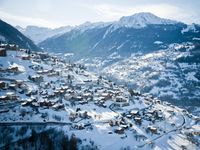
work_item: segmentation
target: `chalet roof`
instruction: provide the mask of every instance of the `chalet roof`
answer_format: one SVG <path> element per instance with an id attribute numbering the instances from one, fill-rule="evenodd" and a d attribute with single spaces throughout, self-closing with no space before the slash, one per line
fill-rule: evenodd
<path id="1" fill-rule="evenodd" d="M 157 127 L 153 126 L 149 126 L 146 128 L 149 128 L 151 130 L 157 130 Z"/>
<path id="2" fill-rule="evenodd" d="M 4 48 L 0 48 L 0 51 L 4 51 L 6 49 Z"/>
<path id="3" fill-rule="evenodd" d="M 196 132 L 200 132 L 200 126 L 198 125 L 193 125 L 192 128 L 192 130 Z"/>
<path id="4" fill-rule="evenodd" d="M 137 114 L 139 110 L 140 109 L 134 109 L 129 112 L 132 114 Z"/>
<path id="5" fill-rule="evenodd" d="M 22 54 L 21 57 L 29 57 L 29 55 L 27 54 Z"/>
<path id="6" fill-rule="evenodd" d="M 15 82 L 19 83 L 23 83 L 23 80 L 15 80 Z"/>
<path id="7" fill-rule="evenodd" d="M 8 86 L 12 87 L 16 87 L 18 85 L 13 83 Z"/>
<path id="8" fill-rule="evenodd" d="M 139 117 L 135 117 L 135 120 L 141 120 L 141 118 Z"/>
<path id="9" fill-rule="evenodd" d="M 116 99 L 125 99 L 125 97 L 121 95 L 120 96 L 116 96 Z"/>
<path id="10" fill-rule="evenodd" d="M 33 75 L 32 78 L 41 78 L 43 76 L 37 75 Z"/>
<path id="11" fill-rule="evenodd" d="M 83 93 L 83 96 L 90 96 L 92 94 L 88 92 L 87 93 Z"/>
<path id="12" fill-rule="evenodd" d="M 16 94 L 13 92 L 7 92 L 6 95 L 8 96 L 12 96 Z"/>
<path id="13" fill-rule="evenodd" d="M 104 96 L 105 96 L 105 97 L 110 95 L 110 93 L 109 93 L 105 91 L 105 92 L 100 95 Z"/>
<path id="14" fill-rule="evenodd" d="M 0 99 L 3 99 L 7 97 L 8 96 L 2 95 L 4 96 L 0 96 Z"/>

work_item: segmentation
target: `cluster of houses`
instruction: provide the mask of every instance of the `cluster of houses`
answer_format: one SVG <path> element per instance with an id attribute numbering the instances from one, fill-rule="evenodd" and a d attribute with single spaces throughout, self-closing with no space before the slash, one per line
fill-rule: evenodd
<path id="1" fill-rule="evenodd" d="M 200 135 L 200 126 L 199 125 L 195 125 L 191 128 L 189 127 L 185 127 L 185 133 L 186 135 L 188 140 L 192 142 L 194 144 L 200 146 L 200 137 L 199 139 Z"/>
<path id="2" fill-rule="evenodd" d="M 15 44 L 0 44 L 0 57 L 6 57 L 7 55 L 7 50 L 11 50 L 15 51 L 19 50 L 19 46 Z"/>
<path id="3" fill-rule="evenodd" d="M 19 89 L 23 89 L 24 87 L 23 81 L 22 80 L 18 80 L 6 79 L 2 78 L 1 80 L 0 78 L 0 91 L 8 91 L 4 93 L 6 94 L 0 96 L 0 100 L 19 100 L 19 96 L 16 94 L 18 89 L 19 92 L 21 91 Z"/>
<path id="4" fill-rule="evenodd" d="M 0 95 L 0 100 L 4 101 L 9 100 L 19 100 L 19 97 L 13 92 L 7 92 L 5 95 L 1 96 Z"/>
<path id="5" fill-rule="evenodd" d="M 0 71 L 3 73 L 9 73 L 7 74 L 12 73 L 16 74 L 21 72 L 18 67 L 19 66 L 9 66 L 8 68 L 4 68 L 0 67 Z"/>
<path id="6" fill-rule="evenodd" d="M 23 81 L 15 80 L 9 82 L 4 80 L 0 81 L 0 89 L 11 91 L 1 96 L 1 100 L 14 99 L 20 99 L 20 94 L 25 94 L 28 100 L 21 105 L 26 106 L 31 106 L 35 108 L 40 106 L 53 107 L 56 109 L 63 109 L 64 105 L 62 106 L 55 104 L 50 100 L 57 99 L 63 99 L 57 102 L 62 102 L 62 100 L 73 102 L 74 105 L 79 104 L 83 105 L 88 103 L 90 101 L 94 101 L 94 103 L 100 107 L 107 107 L 105 102 L 112 99 L 116 106 L 121 107 L 129 105 L 129 94 L 124 95 L 124 91 L 118 88 L 114 87 L 109 83 L 105 87 L 104 82 L 102 78 L 95 81 L 89 80 L 85 80 L 81 83 L 75 82 L 71 83 L 74 79 L 74 74 L 67 74 L 75 68 L 75 73 L 83 76 L 88 77 L 87 73 L 84 72 L 85 68 L 81 65 L 69 64 L 65 64 L 63 60 L 58 60 L 58 58 L 54 56 L 50 56 L 48 53 L 40 52 L 31 52 L 27 50 L 23 50 L 18 48 L 18 46 L 8 45 L 1 45 L 2 56 L 7 57 L 7 51 L 13 50 L 18 51 L 21 53 L 15 56 L 25 61 L 30 60 L 36 62 L 28 67 L 36 72 L 28 76 L 27 79 L 23 79 Z M 11 66 L 7 68 L 0 68 L 2 72 L 13 73 L 20 73 L 18 66 Z M 47 82 L 44 78 L 46 77 L 56 77 L 58 81 L 53 81 Z M 29 88 L 29 83 L 27 82 L 31 82 L 39 87 L 36 90 Z M 48 65 L 53 66 L 48 69 L 44 69 L 42 65 L 36 64 L 42 62 Z M 45 101 L 42 102 L 39 101 L 38 97 L 39 97 Z M 10 79 L 5 77 L 4 76 L 5 80 L 9 80 Z M 59 79 L 62 75 L 62 80 Z M 35 99 L 31 97 L 37 97 Z"/>
<path id="7" fill-rule="evenodd" d="M 115 86 L 114 87 L 112 82 L 109 82 L 101 77 L 95 80 L 88 80 L 88 76 L 84 71 L 85 68 L 79 65 L 69 64 L 65 64 L 63 60 L 59 60 L 55 57 L 42 52 L 33 52 L 25 51 L 25 54 L 21 55 L 19 59 L 26 60 L 30 60 L 36 62 L 28 67 L 34 71 L 35 71 L 35 74 L 30 75 L 23 81 L 12 81 L 8 82 L 0 81 L 0 87 L 2 90 L 8 89 L 12 92 L 9 92 L 5 95 L 0 98 L 1 100 L 8 99 L 12 100 L 17 99 L 21 99 L 17 93 L 24 94 L 28 97 L 21 105 L 24 107 L 29 106 L 33 108 L 34 110 L 38 110 L 39 107 L 48 109 L 51 108 L 57 111 L 65 110 L 65 106 L 63 101 L 70 102 L 72 106 L 79 105 L 83 105 L 88 103 L 92 101 L 96 106 L 107 108 L 106 102 L 111 100 L 115 109 L 123 107 L 129 106 L 131 97 L 132 97 L 130 92 L 123 86 L 119 87 Z M 126 118 L 131 119 L 135 122 L 135 124 L 141 125 L 142 120 L 152 120 L 159 119 L 163 118 L 162 113 L 156 110 L 154 111 L 147 111 L 145 110 L 141 112 L 137 109 L 133 109 L 128 112 L 125 116 L 109 122 L 110 126 L 114 126 L 118 127 L 113 131 L 118 134 L 123 134 L 125 130 L 130 128 L 132 124 L 126 122 Z M 84 112 L 78 111 L 69 115 L 69 120 L 73 122 L 79 119 L 87 119 L 91 118 L 86 111 Z M 77 82 L 73 74 L 69 74 L 69 72 L 73 72 L 74 70 L 75 74 L 87 77 L 87 79 L 82 82 Z M 37 90 L 30 89 L 28 85 L 29 82 L 34 84 L 38 86 Z M 44 68 L 42 65 L 38 65 L 42 62 L 53 67 L 48 68 Z M 84 127 L 82 124 L 73 126 L 76 129 L 83 129 Z M 155 127 L 149 127 L 148 129 L 153 133 L 157 133 Z M 46 81 L 45 78 L 52 78 L 56 77 L 57 80 Z M 17 68 L 9 68 L 16 71 L 19 69 Z M 136 93 L 131 93 L 137 96 L 141 94 Z"/>
<path id="8" fill-rule="evenodd" d="M 111 120 L 109 121 L 109 125 L 113 127 L 113 126 L 117 126 L 118 127 L 114 132 L 118 134 L 124 134 L 125 130 L 131 127 L 132 125 L 132 123 L 126 121 L 127 119 L 131 120 L 137 125 L 141 126 L 143 120 L 153 121 L 151 120 L 154 119 L 159 115 L 156 113 L 160 112 L 160 115 L 162 115 L 162 119 L 164 118 L 163 115 L 160 110 L 157 112 L 158 111 L 148 110 L 147 112 L 151 114 L 152 115 L 148 115 L 147 119 L 145 114 L 144 116 L 145 112 L 146 114 L 146 110 L 141 111 L 137 108 L 131 110 L 126 113 L 122 114 L 122 117 L 117 119 Z M 145 126 L 146 130 L 147 133 L 152 132 L 150 133 L 157 134 L 158 132 L 158 127 L 151 125 L 147 126 Z M 158 116 L 157 120 L 159 118 Z"/>
<path id="9" fill-rule="evenodd" d="M 114 132 L 118 134 L 124 134 L 126 129 L 130 129 L 128 128 L 132 127 L 132 124 L 127 122 L 125 118 L 123 117 L 113 120 L 111 120 L 109 121 L 109 125 L 112 127 L 116 127 L 114 126 L 118 127 L 114 129 Z"/>
<path id="10" fill-rule="evenodd" d="M 78 110 L 77 111 L 73 113 L 71 112 L 69 116 L 69 120 L 73 122 L 78 119 L 90 119 L 91 117 L 92 116 L 88 115 L 87 111 L 83 111 L 83 112 Z"/>
<path id="11" fill-rule="evenodd" d="M 142 114 L 142 118 L 149 121 L 161 120 L 165 119 L 164 118 L 163 114 L 161 110 L 155 109 L 153 110 L 152 108 L 151 110 L 143 111 Z"/>

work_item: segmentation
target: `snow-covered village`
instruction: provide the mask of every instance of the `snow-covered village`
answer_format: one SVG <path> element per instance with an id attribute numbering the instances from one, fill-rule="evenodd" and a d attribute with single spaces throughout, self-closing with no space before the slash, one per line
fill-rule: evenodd
<path id="1" fill-rule="evenodd" d="M 69 136 L 74 135 L 77 139 L 76 146 L 83 149 L 116 149 L 120 148 L 125 149 L 165 149 L 166 147 L 174 149 L 199 149 L 199 137 L 200 131 L 199 118 L 192 115 L 185 110 L 172 105 L 167 102 L 163 102 L 156 98 L 147 94 L 141 94 L 122 85 L 117 85 L 113 82 L 95 74 L 87 71 L 84 65 L 71 63 L 64 56 L 42 52 L 34 52 L 29 50 L 19 49 L 9 49 L 1 48 L 0 53 L 0 68 L 1 72 L 0 77 L 0 119 L 1 141 L 0 145 L 1 149 L 9 147 L 17 148 L 27 148 L 15 141 L 31 138 L 33 130 L 38 134 L 50 128 L 57 130 L 61 130 Z"/>
<path id="2" fill-rule="evenodd" d="M 174 1 L 160 0 L 100 0 L 56 0 L 20 0 L 16 1 L 10 0 L 0 0 L 0 150 L 200 150 L 200 15 L 200 0 L 178 0 Z"/>

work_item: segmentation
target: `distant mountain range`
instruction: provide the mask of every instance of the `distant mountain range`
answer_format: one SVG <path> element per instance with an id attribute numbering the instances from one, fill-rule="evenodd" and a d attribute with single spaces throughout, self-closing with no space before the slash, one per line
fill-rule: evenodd
<path id="1" fill-rule="evenodd" d="M 20 32 L 12 26 L 5 22 L 1 20 L 0 21 L 0 42 L 5 43 L 15 44 L 19 45 L 20 48 L 23 48 L 33 50 L 38 50 L 41 49 L 37 47 L 30 39 L 25 36 Z"/>
<path id="2" fill-rule="evenodd" d="M 120 55 L 127 56 L 133 53 L 138 52 L 149 52 L 161 49 L 167 48 L 169 44 L 173 43 L 192 42 L 200 42 L 192 38 L 196 37 L 200 37 L 200 26 L 195 24 L 189 26 L 183 23 L 171 20 L 158 17 L 150 13 L 139 13 L 131 16 L 123 17 L 118 21 L 114 22 L 106 23 L 87 23 L 74 28 L 70 31 L 66 33 L 59 36 L 50 38 L 38 44 L 38 46 L 42 47 L 47 51 L 67 53 L 73 53 L 79 58 L 91 56 L 106 56 L 114 52 L 118 52 Z"/>
<path id="3" fill-rule="evenodd" d="M 33 26 L 28 26 L 25 28 L 19 27 L 21 26 L 16 26 L 17 29 L 22 33 L 28 37 L 32 40 L 37 44 L 40 42 L 41 42 L 47 39 L 48 38 L 55 36 L 58 36 L 67 32 L 71 30 L 74 27 L 69 26 L 61 27 L 53 29 L 49 28 Z"/>

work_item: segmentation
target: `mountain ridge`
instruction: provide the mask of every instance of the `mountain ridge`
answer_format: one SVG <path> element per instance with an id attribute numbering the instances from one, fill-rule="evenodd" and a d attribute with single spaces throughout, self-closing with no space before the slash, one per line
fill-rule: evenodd
<path id="1" fill-rule="evenodd" d="M 50 28 L 45 27 L 41 27 L 29 25 L 24 28 L 20 27 L 21 26 L 16 26 L 17 30 L 19 31 L 31 39 L 37 44 L 40 42 L 41 42 L 49 38 L 56 36 L 62 35 L 62 34 L 67 32 L 71 30 L 74 27 L 70 26 L 64 26 L 57 28 L 52 29 Z"/>
<path id="2" fill-rule="evenodd" d="M 104 23 L 87 23 L 79 26 L 73 29 L 69 32 L 63 34 L 55 38 L 50 38 L 38 44 L 41 47 L 48 51 L 55 52 L 68 53 L 73 53 L 79 58 L 83 57 L 98 56 L 105 56 L 114 52 L 120 52 L 121 55 L 131 55 L 131 53 L 140 52 L 149 52 L 165 48 L 170 44 L 175 43 L 189 42 L 193 42 L 193 39 L 190 37 L 200 37 L 199 32 L 200 29 L 198 25 L 193 24 L 193 29 L 188 25 L 178 21 L 175 21 L 158 17 L 150 13 L 138 13 L 131 16 L 123 17 L 116 22 Z M 156 44 L 155 41 L 161 41 L 163 44 Z M 79 53 L 83 51 L 85 53 Z"/>
<path id="3" fill-rule="evenodd" d="M 33 50 L 40 50 L 40 48 L 35 45 L 30 39 L 25 36 L 15 28 L 9 24 L 5 22 L 2 20 L 0 20 L 0 41 L 4 43 L 16 44 L 19 45 L 20 48 L 23 48 Z"/>
<path id="4" fill-rule="evenodd" d="M 137 13 L 133 15 L 129 16 L 124 16 L 119 19 L 119 21 L 118 21 L 113 25 L 116 25 L 120 27 L 125 27 L 140 28 L 145 27 L 150 24 L 177 24 L 178 22 L 173 20 L 161 18 L 151 13 L 147 12 L 140 12 L 142 13 Z"/>

